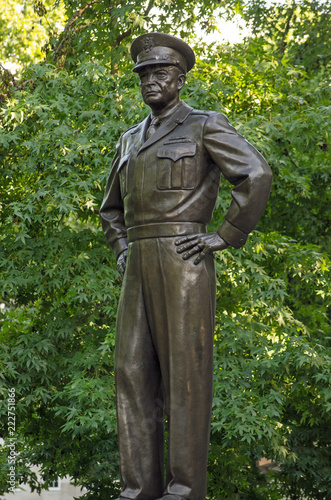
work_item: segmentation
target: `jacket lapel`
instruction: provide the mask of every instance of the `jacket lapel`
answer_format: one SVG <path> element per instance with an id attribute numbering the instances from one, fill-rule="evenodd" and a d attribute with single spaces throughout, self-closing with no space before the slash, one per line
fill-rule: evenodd
<path id="1" fill-rule="evenodd" d="M 181 101 L 181 106 L 179 106 L 174 115 L 164 122 L 150 138 L 145 142 L 144 141 L 145 136 L 147 129 L 143 131 L 145 133 L 142 137 L 142 144 L 138 151 L 138 154 L 168 134 L 176 127 L 180 124 L 183 123 L 192 110 L 192 108 Z M 142 124 L 146 122 L 145 126 L 149 125 L 149 116 Z"/>
<path id="2" fill-rule="evenodd" d="M 149 126 L 151 120 L 149 114 L 140 124 L 131 131 L 131 134 L 134 145 L 137 151 L 139 151 L 142 145 L 144 144 L 147 130 Z"/>

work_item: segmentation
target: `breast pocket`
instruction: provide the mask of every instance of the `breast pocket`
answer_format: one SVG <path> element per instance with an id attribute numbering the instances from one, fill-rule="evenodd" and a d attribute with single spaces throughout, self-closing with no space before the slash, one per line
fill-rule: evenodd
<path id="1" fill-rule="evenodd" d="M 196 152 L 196 143 L 182 143 L 184 144 L 164 145 L 157 150 L 157 177 L 156 182 L 157 188 L 161 190 L 178 189 L 194 189 L 196 186 L 197 177 Z"/>
<path id="2" fill-rule="evenodd" d="M 129 154 L 124 155 L 121 157 L 117 171 L 119 175 L 120 181 L 120 185 L 121 195 L 123 199 L 127 194 L 128 192 L 128 169 L 131 153 L 127 153 Z"/>

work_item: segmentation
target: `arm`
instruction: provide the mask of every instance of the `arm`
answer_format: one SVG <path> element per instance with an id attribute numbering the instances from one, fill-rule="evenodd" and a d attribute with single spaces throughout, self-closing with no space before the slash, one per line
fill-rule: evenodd
<path id="1" fill-rule="evenodd" d="M 226 117 L 218 112 L 209 116 L 205 124 L 203 137 L 204 145 L 213 161 L 219 168 L 224 176 L 234 187 L 232 191 L 232 201 L 222 224 L 216 233 L 212 233 L 186 237 L 177 240 L 177 253 L 183 253 L 183 259 L 190 258 L 193 254 L 200 253 L 194 262 L 198 264 L 207 253 L 223 249 L 230 245 L 238 249 L 245 244 L 249 233 L 253 230 L 264 212 L 268 199 L 271 187 L 272 175 L 270 168 L 260 153 L 230 125 Z"/>
<path id="2" fill-rule="evenodd" d="M 239 248 L 245 244 L 249 233 L 253 230 L 260 219 L 265 209 L 269 196 L 272 178 L 272 172 L 262 155 L 230 125 L 226 117 L 221 114 L 213 114 L 206 120 L 204 135 L 204 145 L 214 162 L 220 169 L 225 178 L 234 186 L 232 190 L 232 201 L 222 224 L 217 232 L 229 245 Z"/>
<path id="3" fill-rule="evenodd" d="M 100 209 L 100 217 L 105 235 L 108 242 L 115 253 L 117 259 L 128 249 L 127 236 L 127 232 L 124 220 L 124 208 L 120 190 L 120 185 L 118 172 L 118 168 L 121 157 L 121 139 L 116 148 L 116 153 L 112 163 L 111 169 L 106 188 L 103 202 Z"/>

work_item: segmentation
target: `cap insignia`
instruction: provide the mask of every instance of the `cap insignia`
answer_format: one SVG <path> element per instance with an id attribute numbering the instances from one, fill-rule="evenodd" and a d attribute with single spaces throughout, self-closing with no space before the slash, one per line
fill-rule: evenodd
<path id="1" fill-rule="evenodd" d="M 147 52 L 151 51 L 154 47 L 155 46 L 154 43 L 153 37 L 147 37 L 142 41 L 143 49 L 146 53 Z"/>

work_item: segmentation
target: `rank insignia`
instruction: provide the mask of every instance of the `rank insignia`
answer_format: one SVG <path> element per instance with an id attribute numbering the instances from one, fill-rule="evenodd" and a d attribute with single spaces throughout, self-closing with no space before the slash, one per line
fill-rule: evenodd
<path id="1" fill-rule="evenodd" d="M 143 41 L 142 46 L 143 44 L 143 49 L 146 53 L 147 52 L 151 51 L 154 47 L 154 42 L 153 37 L 146 37 Z"/>

